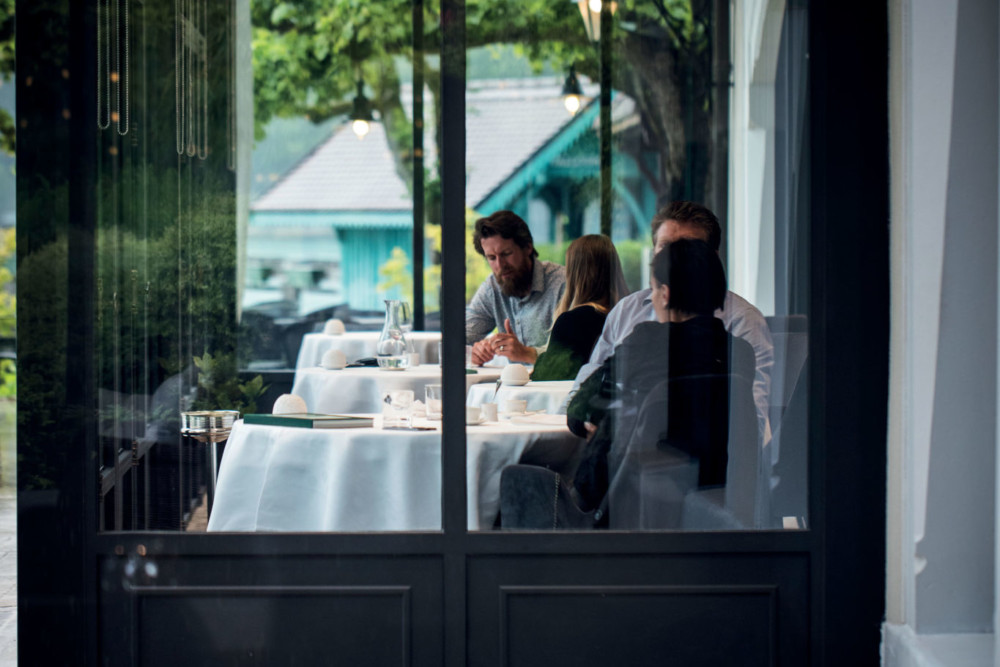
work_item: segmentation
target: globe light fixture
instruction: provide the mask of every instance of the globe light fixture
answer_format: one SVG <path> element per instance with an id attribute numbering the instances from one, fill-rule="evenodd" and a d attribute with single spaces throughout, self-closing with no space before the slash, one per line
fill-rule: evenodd
<path id="1" fill-rule="evenodd" d="M 363 139 L 368 133 L 370 129 L 370 124 L 373 120 L 371 105 L 370 101 L 365 96 L 363 90 L 364 85 L 362 80 L 359 76 L 357 83 L 357 92 L 353 102 L 352 110 L 348 117 L 352 122 L 352 129 L 359 140 Z"/>
<path id="2" fill-rule="evenodd" d="M 584 22 L 586 32 L 589 39 L 594 42 L 599 41 L 601 36 L 600 27 L 600 16 L 602 8 L 602 0 L 572 0 L 578 7 Z M 617 6 L 617 2 L 609 2 L 609 9 L 612 15 L 616 12 Z"/>
<path id="3" fill-rule="evenodd" d="M 583 93 L 582 88 L 575 73 L 575 67 L 571 65 L 562 89 L 562 94 L 564 105 L 568 112 L 573 115 L 580 110 Z"/>
<path id="4" fill-rule="evenodd" d="M 359 139 L 363 139 L 368 133 L 370 129 L 370 125 L 368 121 L 360 120 L 354 120 L 352 124 L 352 129 L 353 131 Z"/>

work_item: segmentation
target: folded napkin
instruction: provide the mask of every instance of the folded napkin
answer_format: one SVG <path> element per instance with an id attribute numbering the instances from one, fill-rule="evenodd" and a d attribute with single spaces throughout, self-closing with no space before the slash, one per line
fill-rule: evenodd
<path id="1" fill-rule="evenodd" d="M 482 368 L 502 368 L 506 366 L 510 363 L 508 358 L 504 356 L 495 355 L 492 359 L 482 364 Z"/>

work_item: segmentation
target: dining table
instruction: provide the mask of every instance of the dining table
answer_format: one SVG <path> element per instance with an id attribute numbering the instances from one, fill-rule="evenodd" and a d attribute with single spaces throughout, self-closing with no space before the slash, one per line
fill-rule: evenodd
<path id="1" fill-rule="evenodd" d="M 321 368 L 304 368 L 296 371 L 291 392 L 303 398 L 309 412 L 329 414 L 354 413 L 372 413 L 381 411 L 384 394 L 391 390 L 414 390 L 414 399 L 424 401 L 425 387 L 430 384 L 441 384 L 441 366 L 425 364 L 400 370 L 384 370 L 377 367 L 349 367 L 337 370 L 329 370 Z M 495 383 L 502 370 L 498 368 L 478 368 L 468 370 L 465 377 L 467 390 L 478 383 Z"/>
<path id="2" fill-rule="evenodd" d="M 246 424 L 239 420 L 233 427 L 222 458 L 214 503 L 208 525 L 208 531 L 279 531 L 304 532 L 441 531 L 441 423 L 416 418 L 413 425 L 430 430 L 384 430 L 377 414 L 371 428 L 311 429 Z M 546 450 L 554 457 L 571 458 L 583 441 L 567 430 L 564 419 L 553 415 L 535 415 L 468 426 L 466 431 L 467 523 L 469 530 L 493 528 L 499 509 L 499 478 L 504 467 L 518 462 L 526 449 Z"/>
<path id="3" fill-rule="evenodd" d="M 502 384 L 498 389 L 495 384 L 478 384 L 470 387 L 467 394 L 466 406 L 480 406 L 484 403 L 492 402 L 497 404 L 499 410 L 504 411 L 506 402 L 510 400 L 524 400 L 528 412 L 545 412 L 551 414 L 559 414 L 574 384 L 572 380 L 565 381 L 531 381 L 523 385 Z"/>
<path id="4" fill-rule="evenodd" d="M 357 331 L 334 335 L 319 333 L 307 333 L 303 337 L 296 363 L 296 370 L 318 367 L 325 352 L 331 349 L 338 349 L 343 352 L 348 362 L 376 356 L 376 345 L 381 333 L 380 331 Z M 412 331 L 404 334 L 410 352 L 417 353 L 422 364 L 438 364 L 438 344 L 441 340 L 441 333 L 437 331 Z"/>

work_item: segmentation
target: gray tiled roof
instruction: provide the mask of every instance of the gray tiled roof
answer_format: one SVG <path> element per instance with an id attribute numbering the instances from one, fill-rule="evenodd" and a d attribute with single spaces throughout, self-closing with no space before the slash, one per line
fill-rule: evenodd
<path id="1" fill-rule="evenodd" d="M 572 120 L 561 99 L 561 81 L 550 78 L 532 79 L 469 81 L 466 107 L 467 179 L 466 202 L 473 207 L 513 174 L 522 164 Z M 404 184 L 397 173 L 386 140 L 384 126 L 373 121 L 369 135 L 359 141 L 347 124 L 336 129 L 331 137 L 281 178 L 268 192 L 252 204 L 254 211 L 378 210 L 409 210 L 413 204 Z M 428 125 L 425 135 L 425 164 L 432 168 L 435 162 L 434 129 Z M 408 108 L 411 91 L 404 90 L 404 103 Z M 589 94 L 596 94 L 595 86 L 584 86 Z M 426 110 L 433 108 L 427 99 Z"/>
<path id="2" fill-rule="evenodd" d="M 412 208 L 411 198 L 403 181 L 396 172 L 393 158 L 389 150 L 383 124 L 372 122 L 367 136 L 361 141 L 353 132 L 349 124 L 335 128 L 333 135 L 283 176 L 274 187 L 253 203 L 252 209 L 256 211 L 355 210 L 408 210 Z"/>
<path id="3" fill-rule="evenodd" d="M 473 207 L 514 173 L 523 163 L 573 118 L 565 109 L 561 95 L 561 82 L 550 80 L 514 80 L 510 81 L 471 82 L 466 104 L 467 166 L 466 202 Z"/>

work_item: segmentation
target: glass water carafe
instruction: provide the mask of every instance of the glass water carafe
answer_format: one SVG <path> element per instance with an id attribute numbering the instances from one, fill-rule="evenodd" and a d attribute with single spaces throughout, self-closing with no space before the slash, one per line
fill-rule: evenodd
<path id="1" fill-rule="evenodd" d="M 407 343 L 399 319 L 400 300 L 385 300 L 386 315 L 384 325 L 377 343 L 376 353 L 380 370 L 401 370 L 407 367 Z"/>

